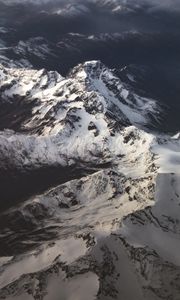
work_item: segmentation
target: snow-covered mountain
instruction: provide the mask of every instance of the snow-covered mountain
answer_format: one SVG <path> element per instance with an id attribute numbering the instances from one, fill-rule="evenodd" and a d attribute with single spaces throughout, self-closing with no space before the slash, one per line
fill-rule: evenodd
<path id="1" fill-rule="evenodd" d="M 97 61 L 92 61 L 78 66 L 73 69 L 67 78 L 64 78 L 56 72 L 47 72 L 46 70 L 8 69 L 2 66 L 0 75 L 1 79 L 1 130 L 6 130 L 2 132 L 1 139 L 2 155 L 1 159 L 3 168 L 8 164 L 9 160 L 14 161 L 14 167 L 23 168 L 27 166 L 32 168 L 37 165 L 53 165 L 59 163 L 63 165 L 71 159 L 71 164 L 75 163 L 77 160 L 86 162 L 105 163 L 113 160 L 115 155 L 123 156 L 128 154 L 130 147 L 126 147 L 129 140 L 123 136 L 129 135 L 133 130 L 133 135 L 137 136 L 137 142 L 143 143 L 143 131 L 137 131 L 137 127 L 142 129 L 153 127 L 160 122 L 160 108 L 157 103 L 153 100 L 141 97 L 134 93 L 125 85 L 109 70 L 104 65 Z M 16 130 L 12 132 L 6 129 Z M 3 151 L 4 147 L 9 150 Z M 132 124 L 136 127 L 130 127 Z"/>
<path id="2" fill-rule="evenodd" d="M 126 300 L 137 299 L 155 300 L 168 299 L 179 300 L 179 278 L 180 274 L 178 252 L 180 238 L 179 233 L 179 154 L 180 144 L 179 133 L 172 137 L 156 131 L 161 123 L 165 108 L 154 100 L 138 94 L 130 84 L 125 83 L 117 77 L 114 71 L 109 69 L 99 61 L 90 61 L 76 66 L 65 78 L 55 71 L 36 70 L 29 66 L 14 64 L 0 65 L 0 178 L 2 195 L 1 204 L 0 235 L 0 299 L 35 299 L 56 300 L 62 294 L 62 299 L 71 300 L 76 295 L 78 300 L 83 300 L 86 293 L 88 299 L 121 299 Z M 16 51 L 18 55 L 27 55 L 27 51 L 33 50 L 30 44 L 20 44 Z M 42 45 L 35 54 L 41 53 L 41 57 L 50 49 Z"/>
<path id="3" fill-rule="evenodd" d="M 0 0 L 0 299 L 15 300 L 114 300 L 179 300 L 180 280 L 180 263 L 179 259 L 180 227 L 179 209 L 180 205 L 179 172 L 180 160 L 179 81 L 180 73 L 179 54 L 180 50 L 178 1 L 136 0 Z"/>

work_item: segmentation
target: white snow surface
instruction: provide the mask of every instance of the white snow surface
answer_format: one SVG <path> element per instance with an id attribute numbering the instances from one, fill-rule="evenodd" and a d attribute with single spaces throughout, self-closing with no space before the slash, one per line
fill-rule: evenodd
<path id="1" fill-rule="evenodd" d="M 180 220 L 179 216 L 180 178 L 179 172 L 180 160 L 180 144 L 179 133 L 172 137 L 164 134 L 150 133 L 147 129 L 151 122 L 151 117 L 158 122 L 161 112 L 156 101 L 141 97 L 135 93 L 115 76 L 113 72 L 98 61 L 90 61 L 75 67 L 65 79 L 57 72 L 14 67 L 0 67 L 0 84 L 1 100 L 4 105 L 15 107 L 21 103 L 27 116 L 20 123 L 16 131 L 6 127 L 0 133 L 0 160 L 2 169 L 28 170 L 39 169 L 49 166 L 72 167 L 78 163 L 97 167 L 93 174 L 74 179 L 50 188 L 46 192 L 34 196 L 8 211 L 6 216 L 17 216 L 25 221 L 30 219 L 37 234 L 42 230 L 55 234 L 51 242 L 44 241 L 33 250 L 20 255 L 0 257 L 0 294 L 6 299 L 32 299 L 40 297 L 46 300 L 55 300 L 60 292 L 67 300 L 72 300 L 76 293 L 78 300 L 83 299 L 86 290 L 88 299 L 96 299 L 99 290 L 99 299 L 108 300 L 114 299 L 114 295 L 123 296 L 123 300 L 137 299 L 154 300 L 168 299 L 179 300 L 179 286 L 177 281 L 180 264 L 179 254 L 180 240 Z M 13 235 L 12 227 L 1 233 L 8 238 Z M 20 44 L 19 51 L 24 51 L 24 45 Z M 22 246 L 27 243 L 22 236 Z M 172 292 L 172 282 L 177 282 Z M 129 289 L 128 281 L 130 279 L 132 287 Z M 109 167 L 101 167 L 107 163 Z M 40 209 L 40 219 L 38 214 Z"/>
<path id="2" fill-rule="evenodd" d="M 30 111 L 31 117 L 24 121 L 20 128 L 30 133 L 25 135 L 20 132 L 17 134 L 5 131 L 0 133 L 0 142 L 1 152 L 5 158 L 1 160 L 7 162 L 8 158 L 12 160 L 15 165 L 22 166 L 39 166 L 45 164 L 53 165 L 58 164 L 67 165 L 70 159 L 97 162 L 106 162 L 114 160 L 119 155 L 124 156 L 127 163 L 132 162 L 131 167 L 137 168 L 138 172 L 143 172 L 149 167 L 148 160 L 151 164 L 151 154 L 149 150 L 154 140 L 154 136 L 134 127 L 143 127 L 150 122 L 148 114 L 156 115 L 157 104 L 153 100 L 141 98 L 129 91 L 118 78 L 114 76 L 112 72 L 99 62 L 95 61 L 90 61 L 73 69 L 69 77 L 64 78 L 56 72 L 48 72 L 45 70 L 33 70 L 12 68 L 8 69 L 1 65 L 0 71 L 2 92 L 1 97 L 4 102 L 15 104 L 18 99 L 22 99 L 25 106 L 33 101 L 33 107 Z M 120 129 L 114 130 L 116 122 Z M 128 136 L 133 137 L 133 143 L 130 142 Z M 144 160 L 148 161 L 144 165 Z M 124 125 L 129 127 L 123 128 Z M 138 164 L 134 163 L 138 160 Z"/>

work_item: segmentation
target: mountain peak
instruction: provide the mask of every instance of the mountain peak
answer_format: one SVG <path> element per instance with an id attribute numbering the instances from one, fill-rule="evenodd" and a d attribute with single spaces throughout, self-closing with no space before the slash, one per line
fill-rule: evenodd
<path id="1" fill-rule="evenodd" d="M 74 67 L 70 73 L 70 76 L 74 76 L 80 78 L 85 79 L 90 76 L 99 77 L 103 69 L 107 69 L 106 67 L 101 61 L 97 60 L 93 60 L 91 61 L 87 61 L 78 65 Z"/>

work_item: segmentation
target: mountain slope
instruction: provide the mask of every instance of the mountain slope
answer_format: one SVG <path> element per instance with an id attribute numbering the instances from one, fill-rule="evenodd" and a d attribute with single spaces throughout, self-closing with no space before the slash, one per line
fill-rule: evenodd
<path id="1" fill-rule="evenodd" d="M 60 293 L 67 300 L 71 300 L 75 292 L 78 298 L 83 300 L 85 289 L 88 299 L 116 299 L 131 300 L 133 295 L 135 299 L 157 300 L 166 299 L 178 299 L 180 268 L 177 250 L 179 243 L 179 219 L 178 215 L 179 195 L 179 176 L 170 173 L 178 173 L 179 157 L 179 134 L 173 137 L 153 132 L 161 123 L 163 111 L 156 101 L 138 95 L 130 86 L 125 84 L 110 70 L 99 61 L 90 61 L 75 67 L 66 78 L 54 71 L 38 70 L 14 67 L 10 68 L 1 65 L 0 70 L 0 120 L 0 187 L 1 191 L 0 238 L 0 299 L 35 299 L 56 300 Z M 129 280 L 132 286 L 129 290 Z"/>

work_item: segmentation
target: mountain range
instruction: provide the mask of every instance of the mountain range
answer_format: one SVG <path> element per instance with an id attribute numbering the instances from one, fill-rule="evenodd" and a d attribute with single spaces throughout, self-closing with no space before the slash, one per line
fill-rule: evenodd
<path id="1" fill-rule="evenodd" d="M 178 77 L 179 73 L 177 56 L 170 57 L 178 44 L 176 33 L 166 38 L 164 32 L 140 32 L 130 30 L 126 32 L 57 32 L 52 37 L 53 27 L 43 35 L 34 35 L 37 20 L 16 18 L 20 22 L 12 29 L 10 17 L 13 1 L 6 2 L 0 1 L 5 13 L 0 32 L 0 241 L 0 299 L 15 300 L 70 300 L 74 299 L 121 300 L 179 300 L 180 259 L 178 250 L 180 245 L 180 178 L 179 174 L 180 150 L 178 91 Z M 132 6 L 130 1 L 91 1 L 111 14 L 121 13 L 130 14 L 142 10 L 142 6 Z M 50 12 L 51 18 L 61 18 L 63 13 L 68 18 L 89 14 L 86 7 L 80 6 L 74 11 L 73 2 L 59 6 L 54 17 L 54 12 Z M 47 12 L 42 11 L 39 25 L 47 21 Z M 172 42 L 164 52 L 161 60 L 163 45 L 168 45 L 167 39 Z M 146 49 L 152 50 L 152 59 L 146 56 Z M 24 5 L 19 1 L 20 8 L 24 10 Z M 147 6 L 147 2 L 143 1 L 143 9 Z M 131 43 L 136 51 L 132 53 Z M 68 16 L 64 11 L 68 6 Z M 124 11 L 123 5 L 129 8 Z M 114 60 L 109 54 L 114 54 Z"/>

